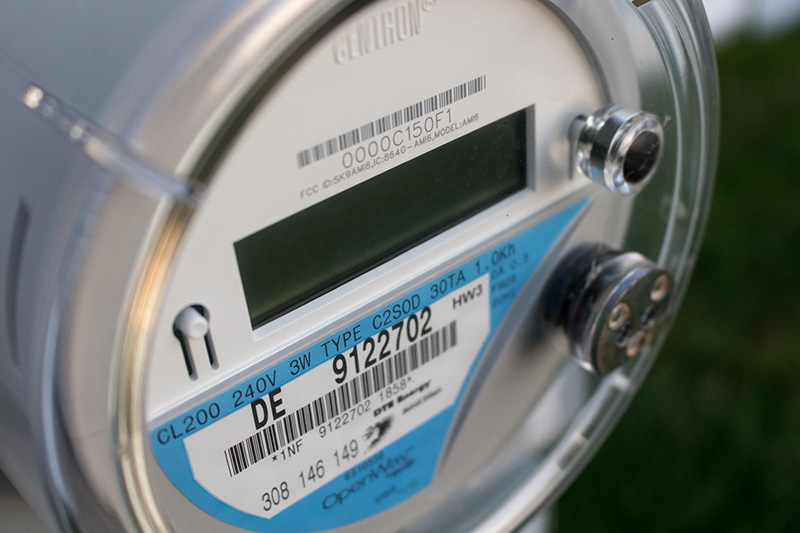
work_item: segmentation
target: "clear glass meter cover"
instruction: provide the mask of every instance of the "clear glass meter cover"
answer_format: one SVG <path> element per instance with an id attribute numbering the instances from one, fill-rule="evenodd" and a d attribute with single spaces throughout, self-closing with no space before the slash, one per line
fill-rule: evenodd
<path id="1" fill-rule="evenodd" d="M 715 64 L 701 3 L 692 1 L 387 0 L 375 2 L 300 1 L 240 14 L 249 21 L 241 35 L 219 34 L 238 43 L 230 62 L 203 55 L 195 73 L 176 82 L 171 101 L 152 107 L 134 138 L 157 154 L 158 130 L 182 136 L 168 109 L 206 114 L 205 125 L 182 152 L 179 165 L 191 178 L 197 201 L 163 198 L 127 327 L 118 400 L 121 467 L 135 517 L 144 528 L 210 531 L 510 531 L 557 496 L 603 440 L 648 370 L 663 335 L 641 356 L 605 378 L 592 374 L 570 356 L 566 336 L 543 319 L 543 293 L 558 264 L 576 247 L 589 242 L 640 253 L 670 273 L 678 285 L 674 308 L 687 284 L 707 212 L 715 158 L 717 114 Z M 575 167 L 573 123 L 611 104 L 651 113 L 664 125 L 663 153 L 654 178 L 638 195 L 620 196 L 582 176 Z"/>

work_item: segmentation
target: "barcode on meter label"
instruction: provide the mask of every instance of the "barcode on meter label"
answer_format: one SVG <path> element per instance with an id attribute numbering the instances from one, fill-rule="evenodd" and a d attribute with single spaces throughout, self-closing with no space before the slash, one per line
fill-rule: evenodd
<path id="1" fill-rule="evenodd" d="M 451 465 L 461 423 L 477 413 L 470 410 L 472 396 L 483 384 L 481 366 L 487 369 L 505 341 L 494 336 L 513 309 L 514 300 L 533 275 L 543 257 L 563 236 L 589 202 L 587 197 L 533 227 L 400 294 L 372 305 L 350 320 L 305 329 L 309 340 L 293 349 L 265 353 L 238 382 L 222 385 L 199 405 L 178 406 L 159 421 L 151 421 L 150 442 L 160 466 L 175 485 L 192 503 L 222 521 L 247 531 L 298 533 L 346 528 L 349 524 L 362 523 L 381 528 L 380 514 L 423 495 L 422 491 L 433 486 L 443 465 Z"/>
<path id="2" fill-rule="evenodd" d="M 451 412 L 491 329 L 489 274 L 467 282 L 463 273 L 455 272 L 416 293 L 412 293 L 332 335 L 273 368 L 286 367 L 289 379 L 269 379 L 274 387 L 183 441 L 195 481 L 227 505 L 259 517 L 271 519 L 303 501 L 309 506 L 315 497 L 326 497 L 329 490 L 339 494 L 345 488 L 338 488 L 364 463 L 396 460 L 395 445 L 407 450 L 422 431 L 431 431 L 443 438 Z M 415 468 L 423 462 L 405 462 L 407 475 L 416 479 Z M 320 362 L 302 367 L 290 364 L 300 360 Z M 401 482 L 399 477 L 385 483 Z M 265 373 L 273 378 L 272 368 Z"/>
<path id="3" fill-rule="evenodd" d="M 302 168 L 388 131 L 402 126 L 454 103 L 484 91 L 487 86 L 486 76 L 484 75 L 463 83 L 378 119 L 299 152 L 296 154 L 298 168 Z"/>
<path id="4" fill-rule="evenodd" d="M 229 474 L 232 478 L 254 464 L 276 453 L 295 440 L 349 410 L 371 396 L 446 352 L 457 344 L 457 322 L 453 321 L 448 325 L 433 332 L 407 348 L 389 357 L 384 361 L 318 398 L 296 411 L 225 450 L 224 454 Z"/>

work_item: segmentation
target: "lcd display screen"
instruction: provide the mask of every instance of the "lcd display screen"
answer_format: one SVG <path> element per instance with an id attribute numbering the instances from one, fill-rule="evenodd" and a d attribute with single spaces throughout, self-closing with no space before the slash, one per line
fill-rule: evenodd
<path id="1" fill-rule="evenodd" d="M 251 323 L 254 328 L 300 306 L 385 262 L 526 187 L 528 161 L 526 125 L 534 109 L 529 107 L 480 128 L 246 237 L 234 244 Z"/>

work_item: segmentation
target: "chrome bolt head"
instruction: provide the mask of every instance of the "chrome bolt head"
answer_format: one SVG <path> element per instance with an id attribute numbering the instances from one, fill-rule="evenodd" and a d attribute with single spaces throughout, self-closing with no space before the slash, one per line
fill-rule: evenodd
<path id="1" fill-rule="evenodd" d="M 640 191 L 650 180 L 656 172 L 661 157 L 664 140 L 663 127 L 656 116 L 645 112 L 636 112 L 614 105 L 600 110 L 587 117 L 578 117 L 572 131 L 577 133 L 575 157 L 575 164 L 580 173 L 597 183 L 605 186 L 612 192 L 619 195 L 630 195 Z"/>

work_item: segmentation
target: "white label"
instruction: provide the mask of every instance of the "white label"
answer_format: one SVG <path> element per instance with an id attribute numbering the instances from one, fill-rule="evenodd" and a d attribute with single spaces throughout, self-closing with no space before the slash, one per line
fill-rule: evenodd
<path id="1" fill-rule="evenodd" d="M 489 276 L 486 275 L 341 353 L 336 353 L 332 343 L 329 360 L 184 440 L 194 478 L 209 492 L 230 506 L 260 517 L 271 518 L 352 468 L 362 463 L 454 404 L 470 369 L 490 331 Z"/>

